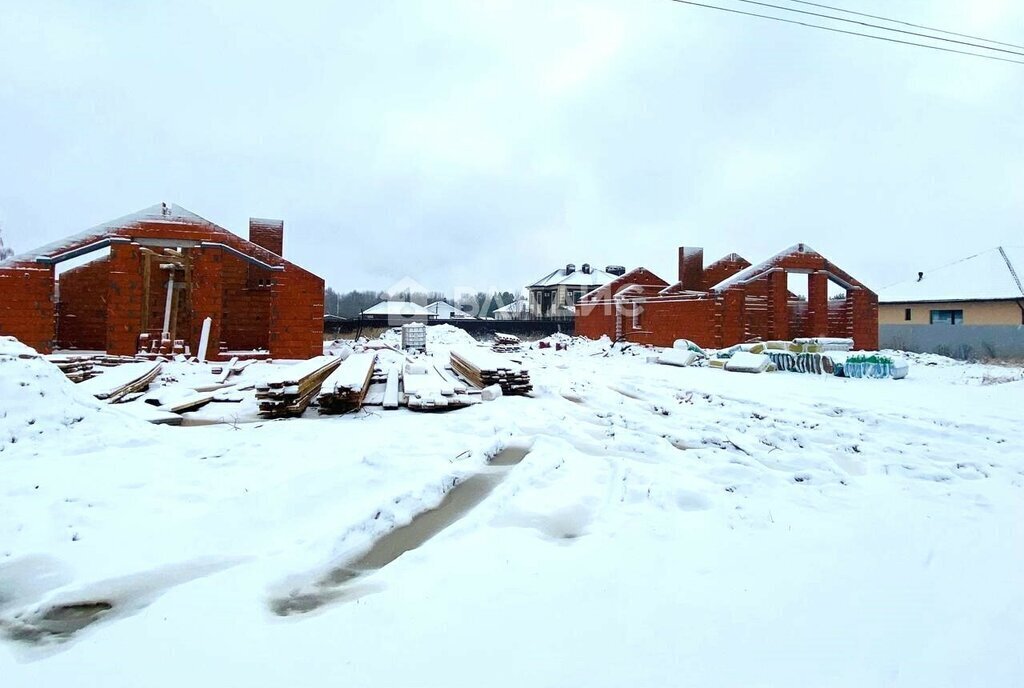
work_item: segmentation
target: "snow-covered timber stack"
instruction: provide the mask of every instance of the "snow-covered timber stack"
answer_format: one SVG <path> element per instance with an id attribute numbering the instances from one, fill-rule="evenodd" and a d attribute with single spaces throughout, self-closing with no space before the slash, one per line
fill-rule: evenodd
<path id="1" fill-rule="evenodd" d="M 446 375 L 434 364 L 427 359 L 420 359 L 406 365 L 403 377 L 405 403 L 410 410 L 419 411 L 443 411 L 455 409 L 478 403 L 480 398 L 469 394 L 465 383 L 454 380 L 454 376 Z"/>
<path id="2" fill-rule="evenodd" d="M 492 351 L 503 353 L 519 352 L 521 348 L 521 339 L 513 335 L 501 333 L 495 333 L 494 337 L 495 341 L 492 347 Z"/>
<path id="3" fill-rule="evenodd" d="M 101 400 L 105 400 L 111 403 L 116 403 L 129 395 L 147 389 L 152 381 L 159 375 L 161 368 L 161 362 L 133 362 L 112 367 L 102 374 L 79 383 L 79 389 L 83 390 Z"/>
<path id="4" fill-rule="evenodd" d="M 474 385 L 481 388 L 496 384 L 500 386 L 504 395 L 526 394 L 533 390 L 528 371 L 503 356 L 484 349 L 465 347 L 452 348 L 450 354 L 452 368 Z"/>
<path id="5" fill-rule="evenodd" d="M 83 358 L 49 358 L 50 362 L 57 366 L 71 381 L 77 383 L 92 378 L 97 374 L 93 369 L 93 364 L 90 360 Z"/>
<path id="6" fill-rule="evenodd" d="M 143 359 L 132 356 L 113 356 L 105 354 L 93 354 L 91 355 L 51 355 L 44 357 L 50 362 L 57 366 L 68 378 L 77 383 L 94 377 L 100 373 L 96 368 L 113 367 L 128 363 L 138 362 Z"/>
<path id="7" fill-rule="evenodd" d="M 341 362 L 340 358 L 329 356 L 319 356 L 291 366 L 256 386 L 256 397 L 259 401 L 259 415 L 269 418 L 300 415 L 305 411 L 313 397 L 318 393 L 323 382 L 338 366 Z"/>
<path id="8" fill-rule="evenodd" d="M 374 374 L 374 366 L 377 356 L 376 352 L 352 353 L 325 380 L 318 398 L 319 413 L 342 413 L 357 409 L 362 405 Z"/>

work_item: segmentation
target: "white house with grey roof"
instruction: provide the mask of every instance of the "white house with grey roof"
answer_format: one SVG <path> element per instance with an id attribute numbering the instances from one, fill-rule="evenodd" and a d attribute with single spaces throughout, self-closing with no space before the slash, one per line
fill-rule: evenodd
<path id="1" fill-rule="evenodd" d="M 625 273 L 625 267 L 610 265 L 603 270 L 594 268 L 586 262 L 578 269 L 572 263 L 553 271 L 527 287 L 529 294 L 529 313 L 533 318 L 574 318 L 576 301 L 587 293 L 610 282 Z"/>

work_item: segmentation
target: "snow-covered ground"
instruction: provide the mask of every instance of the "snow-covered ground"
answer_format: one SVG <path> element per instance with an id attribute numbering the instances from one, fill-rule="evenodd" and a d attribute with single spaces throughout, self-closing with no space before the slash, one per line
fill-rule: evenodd
<path id="1" fill-rule="evenodd" d="M 898 381 L 777 373 L 756 375 L 648 364 L 645 351 L 577 341 L 566 351 L 533 348 L 520 355 L 536 387 L 532 397 L 507 397 L 444 414 L 370 410 L 343 416 L 253 422 L 255 403 L 211 404 L 190 417 L 227 417 L 229 424 L 177 428 L 154 425 L 83 395 L 52 366 L 6 341 L 0 350 L 0 685 L 5 686 L 688 686 L 1018 686 L 1024 684 L 1024 441 L 1020 433 L 1024 388 L 1020 369 L 964 364 L 937 357 L 913 357 L 909 379 Z M 456 493 L 463 497 L 449 527 L 379 570 L 344 572 L 375 541 Z M 51 610 L 74 602 L 109 605 L 97 622 L 62 640 L 45 633 L 67 622 Z M 164 374 L 205 384 L 214 374 L 195 366 L 168 363 Z M 465 339 L 461 332 L 431 330 L 431 350 L 438 356 Z M 489 457 L 517 457 L 528 450 L 517 466 L 491 467 Z M 256 363 L 241 376 L 254 382 L 274 367 Z"/>

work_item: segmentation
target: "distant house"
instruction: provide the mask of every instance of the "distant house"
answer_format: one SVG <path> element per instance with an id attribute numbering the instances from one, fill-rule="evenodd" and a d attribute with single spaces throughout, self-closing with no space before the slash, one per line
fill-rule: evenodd
<path id="1" fill-rule="evenodd" d="M 383 301 L 360 312 L 360 317 L 365 320 L 377 321 L 393 325 L 402 324 L 406 322 L 425 322 L 433 316 L 426 308 L 415 303 L 406 301 Z"/>
<path id="2" fill-rule="evenodd" d="M 879 291 L 879 324 L 936 325 L 1024 325 L 1024 288 L 1020 279 L 1024 274 L 1024 247 L 997 247 L 956 261 L 936 269 L 924 272 Z"/>
<path id="3" fill-rule="evenodd" d="M 472 319 L 473 316 L 450 304 L 444 301 L 437 301 L 429 304 L 425 307 L 432 319 Z"/>
<path id="4" fill-rule="evenodd" d="M 516 298 L 512 303 L 497 309 L 492 313 L 495 320 L 517 320 L 524 319 L 529 317 L 529 299 L 522 297 Z"/>
<path id="5" fill-rule="evenodd" d="M 1024 246 L 1007 246 L 995 248 L 965 257 L 932 270 L 919 272 L 905 280 L 879 291 L 879 311 L 880 335 L 883 346 L 917 351 L 941 353 L 965 358 L 991 356 L 1024 356 Z"/>
<path id="6" fill-rule="evenodd" d="M 575 305 L 579 298 L 597 288 L 610 282 L 625 273 L 625 268 L 621 266 L 608 266 L 603 270 L 592 268 L 590 264 L 584 263 L 578 271 L 575 264 L 568 264 L 563 268 L 557 269 L 527 287 L 529 294 L 528 310 L 531 316 L 537 318 L 573 318 Z"/>

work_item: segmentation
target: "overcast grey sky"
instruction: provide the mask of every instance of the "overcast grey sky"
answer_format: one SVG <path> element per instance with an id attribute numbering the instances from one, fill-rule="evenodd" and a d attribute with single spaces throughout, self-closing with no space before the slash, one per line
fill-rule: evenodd
<path id="1" fill-rule="evenodd" d="M 337 289 L 384 288 L 407 275 L 435 290 L 523 286 L 564 262 L 646 266 L 672 280 L 677 245 L 703 245 L 708 261 L 733 250 L 754 261 L 803 240 L 876 289 L 908 274 L 999 243 L 1019 243 L 1024 215 L 1024 67 L 783 25 L 659 0 L 375 0 L 371 2 L 5 1 L 0 6 L 0 214 L 6 242 L 19 252 L 161 201 L 175 202 L 244 236 L 249 215 L 284 219 L 286 257 L 318 273 Z M 832 4 L 1024 45 L 1024 3 L 1007 0 L 836 0 Z M 731 0 L 707 0 L 756 12 Z"/>

